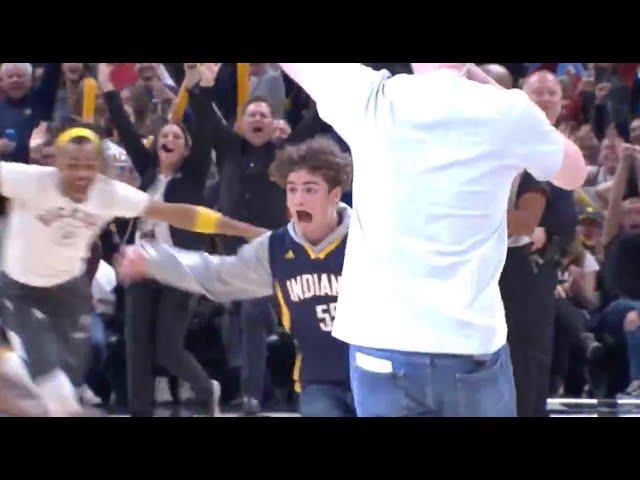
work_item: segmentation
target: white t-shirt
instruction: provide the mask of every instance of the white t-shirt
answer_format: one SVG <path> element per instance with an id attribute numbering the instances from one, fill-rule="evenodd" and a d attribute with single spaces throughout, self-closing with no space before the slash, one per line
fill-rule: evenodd
<path id="1" fill-rule="evenodd" d="M 507 91 L 470 81 L 453 70 L 445 69 L 422 75 L 399 75 L 391 78 L 387 71 L 377 72 L 358 64 L 335 64 L 335 68 L 318 67 L 313 92 L 320 114 L 350 145 L 354 162 L 353 211 L 333 335 L 346 342 L 367 347 L 415 352 L 462 354 L 489 354 L 506 343 L 506 323 L 498 282 L 505 261 L 507 246 L 506 212 L 511 183 L 524 168 L 540 180 L 550 180 L 561 167 L 565 138 L 550 124 L 541 110 L 520 90 Z"/>
<path id="2" fill-rule="evenodd" d="M 117 276 L 114 268 L 103 260 L 100 260 L 99 265 L 93 280 L 91 287 L 94 312 L 101 314 L 106 314 L 113 315 L 115 311 L 116 297 L 114 291 L 117 284 Z"/>
<path id="3" fill-rule="evenodd" d="M 600 270 L 599 264 L 596 259 L 589 251 L 585 251 L 584 254 L 582 268 L 585 273 L 596 272 Z"/>
<path id="4" fill-rule="evenodd" d="M 107 223 L 116 217 L 132 218 L 141 215 L 148 205 L 149 198 L 147 194 L 125 184 L 100 176 L 90 188 L 87 200 L 83 203 L 76 203 L 61 194 L 59 187 L 59 177 L 57 168 L 2 162 L 0 166 L 0 193 L 10 199 L 8 218 L 2 252 L 2 268 L 7 275 L 18 282 L 37 287 L 48 287 L 71 280 L 84 272 L 92 243 Z"/>
<path id="5" fill-rule="evenodd" d="M 166 245 L 173 246 L 169 225 L 167 223 L 148 218 L 144 218 L 140 220 L 136 233 L 136 245 L 142 242 L 161 243 Z M 152 186 L 146 191 L 152 200 L 164 200 L 164 194 L 171 177 L 166 177 L 162 174 L 158 174 L 156 180 Z"/>

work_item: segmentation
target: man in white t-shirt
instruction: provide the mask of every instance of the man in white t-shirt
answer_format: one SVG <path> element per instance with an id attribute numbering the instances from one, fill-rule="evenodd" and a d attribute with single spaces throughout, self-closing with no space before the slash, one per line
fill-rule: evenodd
<path id="1" fill-rule="evenodd" d="M 560 134 L 521 90 L 503 90 L 473 64 L 412 64 L 414 75 L 391 76 L 387 71 L 376 72 L 359 64 L 281 64 L 284 70 L 315 99 L 320 116 L 350 145 L 354 164 L 353 200 L 354 214 L 349 235 L 333 336 L 351 344 L 351 381 L 359 416 L 486 416 L 515 415 L 515 394 L 506 336 L 506 327 L 498 283 L 507 249 L 506 210 L 512 180 L 524 168 L 541 180 L 550 180 L 568 190 L 582 185 L 586 170 L 579 148 Z"/>
<path id="2" fill-rule="evenodd" d="M 241 235 L 252 239 L 265 231 L 233 220 L 207 209 L 181 204 L 170 204 L 150 199 L 147 194 L 125 184 L 108 178 L 98 173 L 106 167 L 101 139 L 88 128 L 73 128 L 61 133 L 56 142 L 58 168 L 0 162 L 0 193 L 9 198 L 10 203 L 2 254 L 3 319 L 9 329 L 15 332 L 24 344 L 29 370 L 51 415 L 77 414 L 80 410 L 73 387 L 82 385 L 87 361 L 91 305 L 90 286 L 83 274 L 92 244 L 106 224 L 116 217 L 132 218 L 144 216 L 166 222 L 176 227 L 203 233 L 221 233 Z"/>

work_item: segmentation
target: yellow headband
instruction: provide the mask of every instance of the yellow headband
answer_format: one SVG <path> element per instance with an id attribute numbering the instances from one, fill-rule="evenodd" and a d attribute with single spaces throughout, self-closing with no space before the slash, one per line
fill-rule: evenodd
<path id="1" fill-rule="evenodd" d="M 55 142 L 55 145 L 58 146 L 64 145 L 73 139 L 81 137 L 89 139 L 93 145 L 98 146 L 101 144 L 101 139 L 96 133 L 89 129 L 80 127 L 75 127 L 77 128 L 72 128 L 65 131 L 58 136 Z"/>

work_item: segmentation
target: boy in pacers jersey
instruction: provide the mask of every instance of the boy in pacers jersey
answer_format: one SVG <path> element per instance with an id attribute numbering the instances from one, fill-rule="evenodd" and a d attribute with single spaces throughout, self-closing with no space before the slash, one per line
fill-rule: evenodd
<path id="1" fill-rule="evenodd" d="M 144 247 L 128 247 L 119 266 L 120 276 L 126 281 L 149 276 L 172 286 L 208 296 L 217 301 L 247 300 L 275 294 L 280 305 L 283 324 L 294 335 L 300 354 L 293 377 L 301 382 L 300 411 L 303 416 L 356 416 L 349 381 L 347 345 L 331 336 L 351 210 L 339 202 L 343 191 L 351 186 L 351 162 L 332 141 L 316 138 L 294 147 L 288 147 L 279 153 L 270 170 L 271 178 L 287 190 L 287 205 L 293 219 L 287 226 L 264 235 L 241 248 L 235 256 L 213 256 L 164 246 Z"/>
<path id="2" fill-rule="evenodd" d="M 45 404 L 49 415 L 61 416 L 81 413 L 73 386 L 82 385 L 87 361 L 91 305 L 89 284 L 83 274 L 91 245 L 104 226 L 115 217 L 132 217 L 144 216 L 162 221 L 179 228 L 205 233 L 221 233 L 255 238 L 265 231 L 230 219 L 202 207 L 154 201 L 145 193 L 99 174 L 105 163 L 100 137 L 90 129 L 78 127 L 63 132 L 56 141 L 57 167 L 49 167 L 0 162 L 0 193 L 9 198 L 10 203 L 3 247 L 2 275 L 3 319 L 6 327 L 15 332 L 24 345 L 29 371 Z"/>

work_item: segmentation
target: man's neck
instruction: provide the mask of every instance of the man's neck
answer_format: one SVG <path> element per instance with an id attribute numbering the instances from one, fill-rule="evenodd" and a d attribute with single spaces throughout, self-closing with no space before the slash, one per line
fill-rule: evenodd
<path id="1" fill-rule="evenodd" d="M 14 105 L 18 105 L 24 103 L 25 103 L 27 97 L 26 93 L 25 95 L 19 98 L 13 98 L 9 96 L 6 96 L 6 99 Z"/>
<path id="2" fill-rule="evenodd" d="M 166 168 L 168 167 L 162 168 L 161 166 L 158 170 L 159 174 L 163 176 L 165 178 L 169 178 L 173 177 L 174 171 L 172 168 Z"/>
<path id="3" fill-rule="evenodd" d="M 81 81 L 79 80 L 66 80 L 66 85 L 67 89 L 77 90 L 79 88 Z"/>

